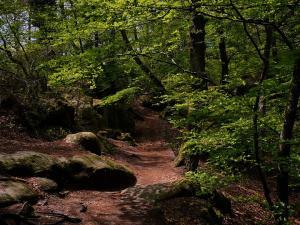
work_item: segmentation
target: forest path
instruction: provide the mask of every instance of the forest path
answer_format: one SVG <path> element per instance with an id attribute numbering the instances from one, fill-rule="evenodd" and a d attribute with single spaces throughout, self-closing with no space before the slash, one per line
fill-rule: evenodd
<path id="1" fill-rule="evenodd" d="M 47 204 L 41 204 L 35 208 L 37 211 L 54 212 L 59 212 L 81 218 L 84 225 L 127 225 L 158 224 L 153 215 L 149 214 L 153 207 L 151 201 L 144 196 L 151 194 L 155 194 L 160 186 L 166 186 L 171 182 L 178 180 L 182 177 L 183 173 L 182 169 L 174 167 L 173 161 L 175 156 L 171 148 L 167 144 L 165 138 L 167 133 L 172 135 L 171 127 L 167 122 L 160 118 L 158 113 L 143 107 L 139 104 L 135 106 L 135 111 L 144 118 L 142 120 L 138 120 L 136 124 L 136 137 L 137 146 L 131 146 L 124 142 L 120 141 L 113 141 L 118 147 L 118 152 L 114 155 L 111 158 L 127 166 L 133 171 L 137 178 L 137 184 L 133 187 L 120 191 L 105 192 L 85 190 L 70 191 L 66 197 L 60 198 L 52 195 L 48 197 Z M 87 207 L 86 212 L 80 212 L 83 205 Z"/>

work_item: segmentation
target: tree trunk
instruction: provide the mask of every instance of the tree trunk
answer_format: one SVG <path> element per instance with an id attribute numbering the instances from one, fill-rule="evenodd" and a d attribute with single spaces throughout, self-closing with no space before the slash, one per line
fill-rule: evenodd
<path id="1" fill-rule="evenodd" d="M 259 141 L 258 120 L 259 112 L 264 114 L 265 106 L 264 96 L 261 95 L 263 81 L 267 78 L 269 71 L 269 61 L 272 43 L 272 36 L 273 32 L 271 26 L 266 25 L 268 26 L 265 27 L 266 39 L 263 56 L 262 60 L 263 62 L 263 66 L 261 74 L 259 80 L 259 88 L 253 108 L 253 145 L 255 158 L 257 165 L 258 174 L 260 178 L 263 187 L 264 195 L 270 207 L 274 206 L 271 198 L 270 195 L 270 190 L 268 186 L 266 177 L 262 168 L 262 162 L 260 154 L 261 150 L 260 151 Z"/>
<path id="2" fill-rule="evenodd" d="M 259 82 L 261 86 L 263 82 L 267 77 L 269 72 L 270 64 L 270 56 L 273 43 L 273 30 L 271 26 L 270 25 L 266 25 L 265 28 L 266 38 L 265 47 L 264 45 L 263 64 L 263 70 Z M 260 94 L 259 99 L 259 112 L 263 114 L 267 113 L 266 112 L 266 103 L 265 98 L 264 96 Z"/>
<path id="3" fill-rule="evenodd" d="M 277 64 L 279 62 L 279 58 L 278 54 L 277 43 L 276 38 L 273 39 L 272 48 L 272 53 L 273 59 Z"/>
<path id="4" fill-rule="evenodd" d="M 150 79 L 156 86 L 160 91 L 160 92 L 164 93 L 165 91 L 165 89 L 163 85 L 159 79 L 154 75 L 147 65 L 143 63 L 143 62 L 139 57 L 134 55 L 133 58 L 137 64 L 138 64 L 141 69 Z M 128 38 L 127 34 L 125 30 L 121 30 L 121 34 L 124 42 L 125 42 L 126 46 L 129 51 L 133 51 L 133 48 Z"/>
<path id="5" fill-rule="evenodd" d="M 97 48 L 99 47 L 100 41 L 99 32 L 98 31 L 94 33 L 94 47 Z"/>
<path id="6" fill-rule="evenodd" d="M 287 103 L 284 118 L 283 128 L 281 132 L 280 139 L 281 142 L 279 148 L 278 156 L 279 156 L 277 184 L 277 192 L 279 200 L 284 204 L 285 208 L 282 217 L 283 221 L 288 219 L 289 187 L 288 189 L 289 177 L 289 163 L 291 146 L 289 142 L 293 136 L 293 129 L 296 118 L 297 108 L 300 92 L 300 56 L 296 61 L 294 67 L 293 75 L 292 79 L 291 84 L 289 99 Z"/>
<path id="7" fill-rule="evenodd" d="M 190 61 L 191 71 L 201 75 L 205 74 L 205 56 L 206 52 L 205 35 L 205 27 L 207 20 L 203 15 L 198 14 L 195 12 L 192 19 L 192 25 L 190 29 Z M 203 86 L 206 90 L 207 88 L 207 81 L 203 81 Z"/>
<path id="8" fill-rule="evenodd" d="M 229 60 L 227 55 L 226 46 L 225 38 L 223 37 L 221 37 L 219 45 L 219 49 L 221 62 L 221 76 L 220 83 L 221 85 L 225 83 L 228 76 L 229 70 Z"/>

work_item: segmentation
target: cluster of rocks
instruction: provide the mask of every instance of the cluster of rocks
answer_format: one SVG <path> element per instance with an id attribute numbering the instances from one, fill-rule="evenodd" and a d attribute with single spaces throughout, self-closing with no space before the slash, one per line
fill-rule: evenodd
<path id="1" fill-rule="evenodd" d="M 76 103 L 66 99 L 61 94 L 49 93 L 37 100 L 25 104 L 17 97 L 11 94 L 9 95 L 0 95 L 0 108 L 9 111 L 10 114 L 15 114 L 18 118 L 18 122 L 24 126 L 30 133 L 50 139 L 50 140 L 59 139 L 71 131 L 90 131 L 96 133 L 100 130 L 107 129 L 118 130 L 127 133 L 133 133 L 135 128 L 135 114 L 131 106 L 123 103 L 122 102 L 111 105 L 102 105 L 100 99 L 95 99 L 95 103 L 86 104 L 83 99 L 79 107 Z"/>
<path id="2" fill-rule="evenodd" d="M 145 186 L 136 185 L 136 186 L 127 188 L 123 191 L 128 201 L 145 201 L 154 203 L 154 208 L 150 213 L 152 218 L 154 219 L 153 224 L 176 225 L 194 224 L 205 225 L 213 225 L 222 224 L 224 217 L 232 215 L 231 200 L 220 191 L 213 191 L 212 193 L 200 195 L 197 194 L 197 187 L 186 179 L 183 179 L 178 181 L 170 183 L 163 183 Z"/>
<path id="3" fill-rule="evenodd" d="M 21 151 L 13 154 L 0 154 L 0 169 L 2 176 L 0 179 L 0 206 L 13 204 L 21 201 L 36 200 L 38 194 L 34 189 L 36 188 L 43 191 L 53 191 L 68 187 L 84 189 L 109 190 L 116 190 L 125 188 L 136 184 L 136 178 L 132 172 L 127 168 L 101 156 L 92 153 L 88 153 L 74 156 L 69 158 L 55 156 L 42 153 L 27 151 Z M 29 183 L 34 183 L 35 188 L 29 185 Z M 20 177 L 31 178 L 22 180 Z M 33 180 L 35 182 L 29 182 Z"/>
<path id="4" fill-rule="evenodd" d="M 118 164 L 102 156 L 103 152 L 110 153 L 114 152 L 115 146 L 110 143 L 108 139 L 111 138 L 124 141 L 134 145 L 135 143 L 129 132 L 133 132 L 135 126 L 133 113 L 129 106 L 116 105 L 104 107 L 99 104 L 77 108 L 60 96 L 52 96 L 53 94 L 29 105 L 22 104 L 18 98 L 12 95 L 5 96 L 0 98 L 0 108 L 16 114 L 21 124 L 30 131 L 42 133 L 47 137 L 46 131 L 52 130 L 56 127 L 66 129 L 64 135 L 73 131 L 89 131 L 69 134 L 65 137 L 64 141 L 86 150 L 86 154 L 82 154 L 67 158 L 31 151 L 20 151 L 13 154 L 0 154 L 0 206 L 12 204 L 16 202 L 32 200 L 36 200 L 38 193 L 36 189 L 43 191 L 55 191 L 63 188 L 76 187 L 83 189 L 95 189 L 99 190 L 106 189 L 112 190 L 125 188 L 136 184 L 136 178 L 133 173 L 124 166 Z M 27 178 L 23 180 L 12 178 L 12 177 Z M 52 136 L 50 140 L 61 138 Z M 114 133 L 113 137 L 110 133 Z"/>

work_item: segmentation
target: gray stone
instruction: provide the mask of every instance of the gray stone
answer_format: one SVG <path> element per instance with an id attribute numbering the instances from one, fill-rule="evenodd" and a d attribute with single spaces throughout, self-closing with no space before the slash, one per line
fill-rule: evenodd
<path id="1" fill-rule="evenodd" d="M 69 158 L 57 157 L 45 154 L 27 151 L 18 152 L 11 154 L 0 155 L 0 173 L 10 175 L 24 177 L 44 177 L 51 178 L 60 185 L 70 185 L 71 187 L 76 186 L 87 189 L 93 188 L 91 189 L 120 189 L 134 185 L 136 182 L 136 178 L 132 172 L 125 167 L 101 156 L 95 154 L 89 153 L 79 155 Z M 42 178 L 41 185 L 47 186 L 46 189 L 57 187 L 54 183 L 48 180 Z"/>
<path id="2" fill-rule="evenodd" d="M 130 186 L 134 185 L 136 182 L 136 178 L 132 172 L 129 169 L 110 160 L 93 154 L 87 154 L 83 155 L 75 156 L 69 160 L 70 179 L 72 184 L 76 184 L 82 188 L 86 188 L 115 189 L 121 189 Z"/>
<path id="3" fill-rule="evenodd" d="M 102 144 L 100 140 L 94 133 L 90 132 L 78 132 L 80 133 L 70 134 L 66 136 L 65 140 L 68 144 L 69 143 L 77 145 L 88 151 L 89 151 L 98 155 L 101 155 L 101 151 L 104 149 L 104 145 Z"/>
<path id="4" fill-rule="evenodd" d="M 36 188 L 38 188 L 40 190 L 47 192 L 53 192 L 57 190 L 58 188 L 58 184 L 54 181 L 50 179 L 41 177 L 33 177 L 35 178 L 31 178 L 31 181 L 35 184 Z"/>
<path id="5" fill-rule="evenodd" d="M 17 203 L 25 201 L 30 201 L 35 202 L 38 198 L 38 197 L 37 193 L 32 190 L 27 184 L 22 182 L 10 180 L 3 180 L 5 181 L 0 181 L 0 207 L 8 206 Z"/>
<path id="6" fill-rule="evenodd" d="M 46 154 L 30 151 L 21 151 L 13 154 L 0 154 L 0 169 L 1 173 L 5 173 L 10 175 L 23 176 L 46 176 L 51 175 L 54 171 L 57 164 L 61 161 L 52 156 Z"/>

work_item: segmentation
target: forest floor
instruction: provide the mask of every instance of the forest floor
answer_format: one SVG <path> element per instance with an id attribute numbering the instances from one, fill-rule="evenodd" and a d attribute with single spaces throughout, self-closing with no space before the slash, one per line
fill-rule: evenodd
<path id="1" fill-rule="evenodd" d="M 145 108 L 138 106 L 135 111 L 144 118 L 137 121 L 135 136 L 136 146 L 130 146 L 127 142 L 112 140 L 110 141 L 117 146 L 117 152 L 110 156 L 106 156 L 126 166 L 133 171 L 137 178 L 137 182 L 135 186 L 121 191 L 114 191 L 76 190 L 69 191 L 65 197 L 61 197 L 53 195 L 45 195 L 43 199 L 34 207 L 36 211 L 43 212 L 56 212 L 81 218 L 84 225 L 124 225 L 147 224 L 156 224 L 148 213 L 153 206 L 147 199 L 140 197 L 146 189 L 151 193 L 151 187 L 160 184 L 167 185 L 182 178 L 183 174 L 183 169 L 174 167 L 173 161 L 175 157 L 173 152 L 164 139 L 165 133 L 171 130 L 171 126 L 165 121 L 160 118 L 159 114 Z M 0 152 L 11 153 L 22 150 L 35 151 L 60 156 L 69 156 L 82 154 L 85 152 L 62 141 L 48 142 L 38 139 L 33 139 L 24 134 L 20 134 L 6 130 L 1 130 L 0 143 Z M 6 118 L 2 116 L 2 124 L 4 124 Z M 86 207 L 86 211 L 81 213 L 82 207 Z"/>
<path id="2" fill-rule="evenodd" d="M 37 212 L 57 212 L 72 216 L 81 218 L 84 225 L 159 225 L 160 223 L 156 216 L 153 203 L 146 197 L 145 193 L 155 192 L 158 185 L 167 186 L 173 182 L 179 180 L 183 177 L 184 173 L 183 168 L 174 168 L 174 153 L 166 141 L 166 135 L 176 138 L 169 123 L 160 118 L 159 113 L 153 111 L 137 105 L 135 108 L 136 113 L 142 116 L 143 120 L 137 120 L 136 127 L 135 138 L 137 145 L 131 147 L 128 143 L 121 141 L 111 140 L 117 147 L 117 152 L 109 157 L 127 166 L 133 171 L 137 178 L 137 184 L 133 187 L 118 191 L 74 190 L 68 190 L 63 197 L 58 195 L 50 194 L 43 194 L 43 198 L 34 207 Z M 262 192 L 259 183 L 254 180 L 248 180 L 237 183 L 223 190 L 229 196 L 233 199 L 233 206 L 234 218 L 225 218 L 224 224 L 272 224 L 271 214 L 262 208 Z M 85 152 L 62 141 L 48 142 L 38 139 L 33 139 L 24 134 L 10 132 L 6 129 L 0 129 L 0 152 L 11 153 L 22 150 L 30 150 L 54 155 L 65 156 L 70 156 L 84 153 Z M 0 124 L 8 124 L 10 120 L 6 117 L 0 117 Z M 8 210 L 14 210 L 14 207 L 20 206 L 13 206 Z"/>

